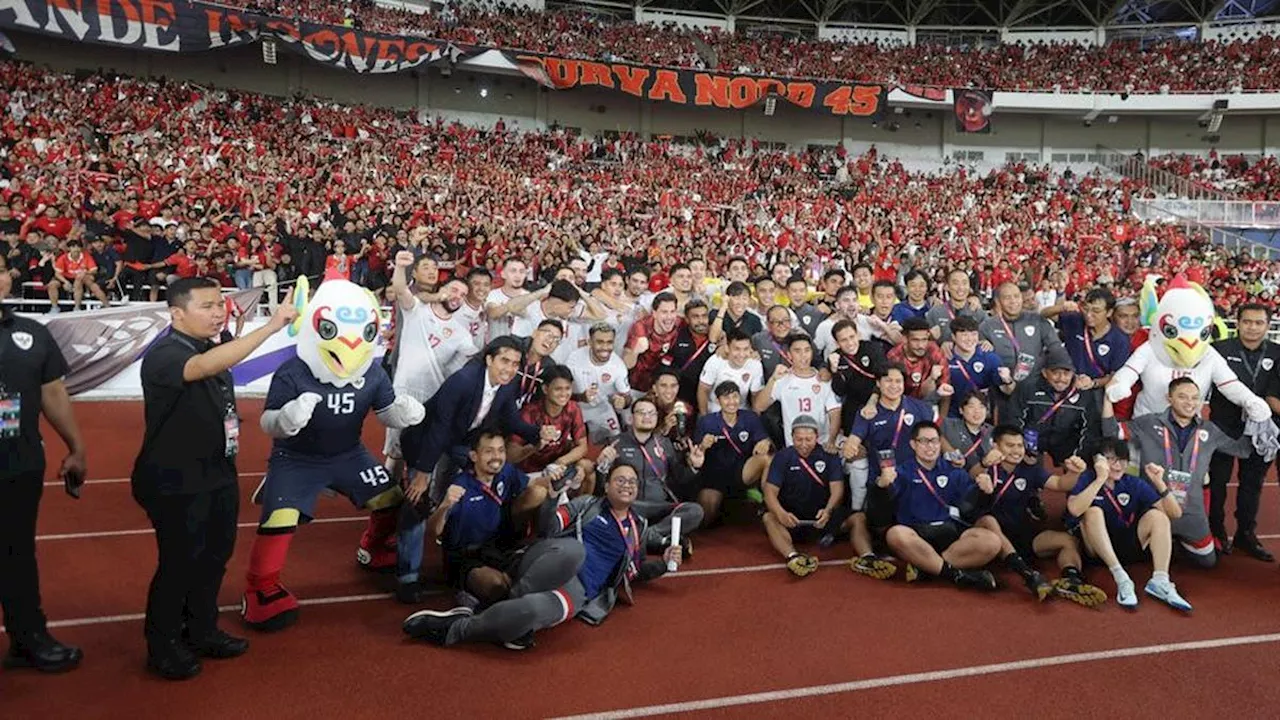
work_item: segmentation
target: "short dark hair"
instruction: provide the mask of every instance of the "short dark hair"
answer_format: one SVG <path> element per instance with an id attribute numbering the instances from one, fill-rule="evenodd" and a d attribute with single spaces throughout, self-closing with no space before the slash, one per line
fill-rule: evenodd
<path id="1" fill-rule="evenodd" d="M 483 277 L 492 279 L 492 273 L 485 267 L 481 266 L 477 266 L 472 268 L 467 272 L 465 277 L 468 281 L 475 277 Z"/>
<path id="2" fill-rule="evenodd" d="M 1008 436 L 1015 436 L 1022 437 L 1023 433 L 1017 426 L 1003 424 L 996 427 L 992 430 L 991 438 L 993 442 L 997 442 L 1001 439 Z"/>
<path id="3" fill-rule="evenodd" d="M 725 295 L 735 297 L 749 294 L 750 290 L 746 283 L 739 281 L 732 281 L 727 287 L 724 292 Z"/>
<path id="4" fill-rule="evenodd" d="M 496 357 L 500 351 L 506 349 L 515 351 L 522 359 L 524 355 L 524 351 L 514 336 L 504 335 L 490 341 L 485 349 L 484 356 L 486 359 Z"/>
<path id="5" fill-rule="evenodd" d="M 1172 394 L 1177 388 L 1187 384 L 1194 386 L 1198 391 L 1200 388 L 1196 382 L 1190 377 L 1183 376 L 1185 377 L 1178 377 L 1171 380 L 1168 386 L 1168 393 Z"/>
<path id="6" fill-rule="evenodd" d="M 787 281 L 788 288 L 791 284 L 799 283 L 805 285 L 807 290 L 808 285 L 807 281 L 802 275 L 798 274 L 793 274 Z"/>
<path id="7" fill-rule="evenodd" d="M 910 437 L 913 440 L 917 440 L 921 432 L 926 429 L 932 429 L 940 435 L 941 435 L 941 431 L 938 425 L 931 420 L 922 420 L 913 426 Z"/>
<path id="8" fill-rule="evenodd" d="M 741 390 L 737 384 L 731 381 L 723 381 L 716 386 L 714 390 L 714 396 L 718 399 L 734 393 L 741 394 Z"/>
<path id="9" fill-rule="evenodd" d="M 787 348 L 790 348 L 797 343 L 802 342 L 809 344 L 811 350 L 814 349 L 814 344 L 811 338 L 804 332 L 794 332 L 785 338 L 784 343 Z"/>
<path id="10" fill-rule="evenodd" d="M 1111 291 L 1104 288 L 1096 288 L 1089 291 L 1085 297 L 1085 304 L 1089 304 L 1100 301 L 1104 302 L 1105 306 L 1108 311 L 1114 309 L 1116 302 L 1115 296 Z"/>
<path id="11" fill-rule="evenodd" d="M 552 282 L 548 293 L 548 297 L 572 303 L 576 303 L 581 297 L 581 295 L 575 286 L 567 280 L 559 279 Z"/>
<path id="12" fill-rule="evenodd" d="M 570 368 L 564 365 L 556 364 L 545 367 L 542 371 L 540 379 L 543 390 L 556 380 L 566 380 L 572 384 L 574 380 L 573 374 Z"/>
<path id="13" fill-rule="evenodd" d="M 545 327 L 554 327 L 559 331 L 562 337 L 566 334 L 564 323 L 562 321 L 552 318 L 546 318 L 541 321 L 535 329 L 535 332 Z"/>
<path id="14" fill-rule="evenodd" d="M 661 366 L 654 371 L 652 379 L 655 386 L 659 379 L 665 376 L 670 376 L 674 378 L 679 382 L 680 376 L 679 370 L 672 366 Z"/>
<path id="15" fill-rule="evenodd" d="M 693 298 L 686 302 L 684 313 L 687 319 L 690 312 L 697 309 L 707 309 L 709 312 L 709 307 L 706 302 L 699 298 Z"/>
<path id="16" fill-rule="evenodd" d="M 877 379 L 885 377 L 892 371 L 897 371 L 904 380 L 907 376 L 906 369 L 902 364 L 895 362 L 891 362 L 886 364 L 877 375 Z"/>
<path id="17" fill-rule="evenodd" d="M 752 336 L 749 335 L 739 327 L 731 327 L 725 334 L 725 345 L 727 345 L 737 341 L 745 340 L 750 341 Z"/>
<path id="18" fill-rule="evenodd" d="M 469 449 L 478 451 L 481 445 L 486 441 L 495 438 L 502 439 L 505 447 L 505 436 L 500 431 L 493 429 L 481 429 L 473 438 Z"/>
<path id="19" fill-rule="evenodd" d="M 835 268 L 830 268 L 823 275 L 823 282 L 833 277 L 839 278 L 843 284 L 845 275 L 842 270 Z"/>
<path id="20" fill-rule="evenodd" d="M 959 397 L 953 405 L 956 408 L 963 408 L 970 402 L 976 399 L 983 405 L 986 406 L 986 397 L 979 391 L 975 390 L 966 393 Z"/>
<path id="21" fill-rule="evenodd" d="M 904 336 L 912 332 L 924 332 L 928 333 L 930 329 L 929 323 L 924 317 L 914 316 L 904 319 L 901 325 L 901 330 Z"/>
<path id="22" fill-rule="evenodd" d="M 1098 448 L 1098 453 L 1104 456 L 1109 453 L 1115 456 L 1117 459 L 1126 460 L 1130 460 L 1130 452 L 1127 442 L 1118 438 L 1112 438 L 1108 437 L 1102 439 Z"/>
<path id="23" fill-rule="evenodd" d="M 1272 315 L 1272 311 L 1270 307 L 1264 304 L 1257 302 L 1249 302 L 1241 305 L 1237 310 L 1237 320 L 1247 311 L 1260 311 L 1266 314 L 1266 321 L 1270 322 Z"/>
<path id="24" fill-rule="evenodd" d="M 850 285 L 843 285 L 836 293 L 836 299 L 839 300 L 839 298 L 848 294 L 853 294 L 856 296 L 858 293 L 856 286 Z"/>
<path id="25" fill-rule="evenodd" d="M 963 332 L 979 332 L 979 324 L 974 318 L 964 315 L 960 315 L 951 320 L 949 325 L 950 331 L 953 335 Z"/>
<path id="26" fill-rule="evenodd" d="M 652 309 L 655 311 L 659 309 L 660 305 L 669 302 L 678 308 L 679 303 L 675 294 L 664 290 L 654 297 L 652 305 Z"/>
<path id="27" fill-rule="evenodd" d="M 191 278 L 180 278 L 167 288 L 166 297 L 168 307 L 186 309 L 195 290 L 204 289 L 212 289 L 221 291 L 221 286 L 216 279 L 205 277 L 193 277 Z"/>
<path id="28" fill-rule="evenodd" d="M 834 341 L 841 332 L 846 329 L 852 329 L 857 335 L 857 327 L 854 321 L 847 319 L 841 319 L 832 326 L 832 337 Z"/>
<path id="29" fill-rule="evenodd" d="M 895 283 L 887 280 L 880 280 L 873 283 L 872 288 L 872 293 L 883 287 L 891 289 L 897 297 L 898 293 L 898 289 Z"/>

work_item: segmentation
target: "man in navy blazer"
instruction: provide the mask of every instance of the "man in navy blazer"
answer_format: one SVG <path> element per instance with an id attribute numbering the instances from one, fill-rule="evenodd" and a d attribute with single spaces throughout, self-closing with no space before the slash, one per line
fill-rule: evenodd
<path id="1" fill-rule="evenodd" d="M 418 425 L 404 430 L 401 439 L 402 453 L 411 476 L 399 524 L 397 573 L 399 582 L 398 597 L 404 603 L 418 603 L 424 594 L 418 580 L 422 560 L 426 518 L 441 499 L 454 475 L 466 467 L 471 437 L 482 429 L 520 435 L 532 446 L 554 438 L 556 430 L 553 426 L 537 427 L 520 419 L 516 403 L 519 388 L 512 381 L 521 363 L 522 352 L 512 337 L 504 336 L 491 342 L 480 359 L 472 361 L 447 379 L 427 404 L 424 420 Z"/>

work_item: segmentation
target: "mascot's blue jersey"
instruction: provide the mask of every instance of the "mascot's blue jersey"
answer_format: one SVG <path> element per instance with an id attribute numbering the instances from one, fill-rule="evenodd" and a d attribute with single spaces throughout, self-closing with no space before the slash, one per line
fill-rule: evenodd
<path id="1" fill-rule="evenodd" d="M 385 409 L 395 401 L 395 394 L 390 380 L 380 364 L 371 364 L 363 375 L 364 382 L 358 390 L 354 384 L 339 388 L 319 381 L 305 362 L 296 357 L 288 360 L 276 371 L 272 379 L 265 405 L 265 410 L 279 410 L 287 403 L 307 392 L 318 394 L 322 399 L 316 406 L 308 424 L 294 437 L 274 440 L 274 447 L 305 455 L 327 457 L 339 455 L 361 444 L 363 422 L 370 409 L 377 410 Z"/>

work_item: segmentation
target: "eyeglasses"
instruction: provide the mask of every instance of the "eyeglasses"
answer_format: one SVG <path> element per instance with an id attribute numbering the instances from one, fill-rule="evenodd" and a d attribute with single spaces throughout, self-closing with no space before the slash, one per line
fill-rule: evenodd
<path id="1" fill-rule="evenodd" d="M 658 414 L 656 410 L 650 409 L 648 410 L 637 410 L 633 411 L 633 415 L 638 417 L 642 417 L 655 416 Z"/>
<path id="2" fill-rule="evenodd" d="M 913 441 L 924 445 L 929 445 L 940 444 L 942 438 L 938 437 L 930 437 L 926 438 L 918 438 Z"/>
<path id="3" fill-rule="evenodd" d="M 619 487 L 638 487 L 638 479 L 629 477 L 616 477 L 611 481 Z"/>

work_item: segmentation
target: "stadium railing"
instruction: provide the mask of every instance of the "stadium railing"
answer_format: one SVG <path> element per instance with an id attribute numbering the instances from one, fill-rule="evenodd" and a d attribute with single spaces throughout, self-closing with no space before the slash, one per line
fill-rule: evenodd
<path id="1" fill-rule="evenodd" d="M 1280 228 L 1280 202 L 1264 201 L 1196 199 L 1178 198 L 1160 198 L 1156 199 L 1134 199 L 1135 209 L 1140 202 L 1147 208 L 1144 212 L 1153 213 L 1165 212 L 1183 217 L 1207 226 L 1223 226 L 1241 228 L 1273 229 Z"/>

